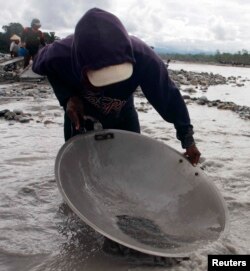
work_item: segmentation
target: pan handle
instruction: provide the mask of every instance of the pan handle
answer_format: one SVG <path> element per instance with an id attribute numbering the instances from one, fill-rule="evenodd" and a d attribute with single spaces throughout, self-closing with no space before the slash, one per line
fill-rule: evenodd
<path id="1" fill-rule="evenodd" d="M 82 119 L 80 124 L 80 128 L 77 132 L 75 129 L 73 125 L 72 126 L 72 136 L 74 136 L 78 134 L 84 134 L 88 132 L 89 131 L 99 131 L 103 130 L 103 127 L 101 123 L 96 119 L 91 116 L 87 116 L 89 115 L 85 116 L 84 115 L 84 119 Z"/>
<path id="2" fill-rule="evenodd" d="M 109 133 L 105 133 L 95 134 L 94 138 L 96 138 L 94 139 L 98 141 L 102 140 L 113 139 L 114 137 L 114 133 L 108 132 Z"/>

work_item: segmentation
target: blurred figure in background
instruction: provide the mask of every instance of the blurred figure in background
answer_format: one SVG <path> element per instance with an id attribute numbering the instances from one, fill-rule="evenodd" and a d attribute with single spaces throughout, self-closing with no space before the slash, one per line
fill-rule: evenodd
<path id="1" fill-rule="evenodd" d="M 39 48 L 45 46 L 45 41 L 43 33 L 39 29 L 41 26 L 40 20 L 38 19 L 33 19 L 31 22 L 31 27 L 26 27 L 23 32 L 22 35 L 21 39 L 22 43 L 22 46 L 27 49 L 27 53 L 25 56 L 24 64 L 24 68 L 28 66 L 30 62 L 30 60 L 34 58 L 34 57 L 38 52 Z"/>
<path id="2" fill-rule="evenodd" d="M 10 39 L 11 40 L 10 49 L 10 54 L 11 58 L 13 58 L 18 56 L 19 46 L 20 41 L 20 37 L 14 34 Z"/>

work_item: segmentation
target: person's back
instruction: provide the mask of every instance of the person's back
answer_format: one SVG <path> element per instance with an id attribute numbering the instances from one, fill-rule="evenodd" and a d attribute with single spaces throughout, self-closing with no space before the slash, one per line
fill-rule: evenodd
<path id="1" fill-rule="evenodd" d="M 40 30 L 32 28 L 33 27 L 26 27 L 23 32 L 22 37 L 22 39 L 25 43 L 27 48 L 28 47 L 39 47 L 41 45 L 41 41 L 43 38 L 43 34 Z"/>
<path id="2" fill-rule="evenodd" d="M 80 128 L 84 116 L 90 116 L 100 121 L 104 129 L 118 129 L 136 132 L 140 132 L 140 126 L 138 116 L 133 101 L 133 94 L 139 85 L 147 99 L 165 120 L 175 125 L 177 138 L 181 141 L 182 147 L 186 149 L 186 154 L 194 165 L 198 163 L 200 155 L 193 138 L 193 128 L 191 124 L 187 108 L 179 90 L 171 80 L 165 65 L 159 56 L 147 45 L 137 38 L 130 36 L 118 18 L 112 14 L 100 9 L 95 8 L 87 11 L 76 25 L 74 35 L 44 47 L 34 60 L 32 68 L 35 73 L 47 76 L 60 103 L 65 108 L 65 141 L 75 135 Z"/>
<path id="3" fill-rule="evenodd" d="M 42 32 L 38 29 L 41 27 L 40 21 L 37 19 L 33 19 L 31 23 L 31 27 L 26 27 L 23 31 L 21 39 L 22 41 L 22 45 L 27 49 L 28 53 L 25 58 L 25 60 L 24 67 L 28 66 L 31 58 L 33 59 L 34 57 L 37 53 L 40 47 L 44 46 L 45 44 L 44 36 Z"/>

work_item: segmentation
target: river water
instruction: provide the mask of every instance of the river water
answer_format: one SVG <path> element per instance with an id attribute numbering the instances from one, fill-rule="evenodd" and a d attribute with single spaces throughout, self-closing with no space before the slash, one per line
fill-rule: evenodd
<path id="1" fill-rule="evenodd" d="M 63 142 L 63 114 L 55 98 L 51 99 L 38 99 L 28 98 L 23 100 L 9 99 L 2 99 L 0 103 L 0 109 L 21 109 L 34 115 L 40 112 L 44 113 L 44 118 L 54 121 L 49 123 L 32 121 L 28 123 L 13 123 L 0 119 L 0 150 L 1 154 L 0 171 L 0 271 L 28 271 L 61 270 L 66 271 L 77 270 L 180 270 L 207 270 L 207 254 L 250 254 L 250 121 L 241 119 L 235 113 L 192 103 L 188 105 L 192 122 L 195 128 L 195 136 L 197 144 L 202 154 L 202 165 L 206 173 L 216 185 L 225 199 L 229 212 L 229 225 L 230 230 L 226 237 L 195 253 L 189 259 L 178 262 L 168 258 L 164 267 L 154 261 L 151 256 L 144 255 L 130 256 L 118 256 L 105 253 L 102 249 L 103 237 L 93 231 L 74 215 L 64 203 L 58 190 L 54 175 L 54 164 L 56 155 Z M 150 136 L 171 145 L 179 151 L 184 151 L 180 148 L 180 144 L 175 138 L 175 131 L 171 124 L 164 122 L 153 109 L 149 108 L 146 113 L 140 111 L 139 115 L 143 134 Z M 244 87 L 233 87 L 225 85 L 210 87 L 205 94 L 210 99 L 218 99 L 235 102 L 237 104 L 250 106 L 250 84 L 247 80 Z M 170 69 L 181 69 L 194 71 L 219 73 L 225 76 L 239 76 L 250 79 L 250 69 L 243 68 L 190 64 L 170 63 Z M 141 100 L 137 98 L 136 103 L 137 107 L 141 106 Z M 199 91 L 196 95 L 205 95 Z"/>

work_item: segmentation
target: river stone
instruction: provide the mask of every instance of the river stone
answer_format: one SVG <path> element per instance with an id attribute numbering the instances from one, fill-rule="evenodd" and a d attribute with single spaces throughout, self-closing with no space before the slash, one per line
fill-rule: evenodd
<path id="1" fill-rule="evenodd" d="M 6 109 L 2 110 L 0 112 L 0 117 L 4 117 L 7 112 L 10 112 L 10 110 Z"/>
<path id="2" fill-rule="evenodd" d="M 0 96 L 4 96 L 6 94 L 5 90 L 1 89 L 0 90 Z"/>
<path id="3" fill-rule="evenodd" d="M 56 123 L 53 121 L 49 120 L 45 120 L 44 123 L 46 125 Z"/>
<path id="4" fill-rule="evenodd" d="M 30 120 L 30 118 L 26 117 L 20 117 L 19 120 L 20 123 L 28 123 Z"/>
<path id="5" fill-rule="evenodd" d="M 8 111 L 10 112 L 6 112 L 4 116 L 6 120 L 14 120 L 16 115 L 14 112 Z"/>
<path id="6" fill-rule="evenodd" d="M 194 88 L 190 87 L 188 88 L 183 89 L 183 92 L 192 93 L 196 93 L 197 92 Z"/>
<path id="7" fill-rule="evenodd" d="M 23 111 L 19 109 L 16 109 L 12 111 L 17 115 L 22 115 L 23 113 Z"/>
<path id="8" fill-rule="evenodd" d="M 42 88 L 38 91 L 41 93 L 47 93 L 48 92 L 47 89 Z"/>
<path id="9" fill-rule="evenodd" d="M 55 112 L 54 115 L 56 117 L 60 117 L 62 115 L 61 112 Z"/>
<path id="10" fill-rule="evenodd" d="M 190 99 L 192 98 L 188 95 L 184 95 L 182 96 L 184 100 L 186 99 Z"/>
<path id="11" fill-rule="evenodd" d="M 185 85 L 191 85 L 189 84 L 191 83 L 186 80 L 180 80 L 180 82 L 179 80 L 180 84 Z"/>
<path id="12" fill-rule="evenodd" d="M 197 104 L 202 105 L 206 105 L 204 104 L 208 103 L 208 100 L 206 96 L 202 96 L 197 100 Z"/>
<path id="13" fill-rule="evenodd" d="M 204 91 L 208 90 L 208 87 L 206 86 L 202 86 L 201 85 L 200 90 Z"/>
<path id="14" fill-rule="evenodd" d="M 202 100 L 207 102 L 208 100 L 208 98 L 207 97 L 203 95 L 203 96 L 200 97 L 199 100 Z"/>

